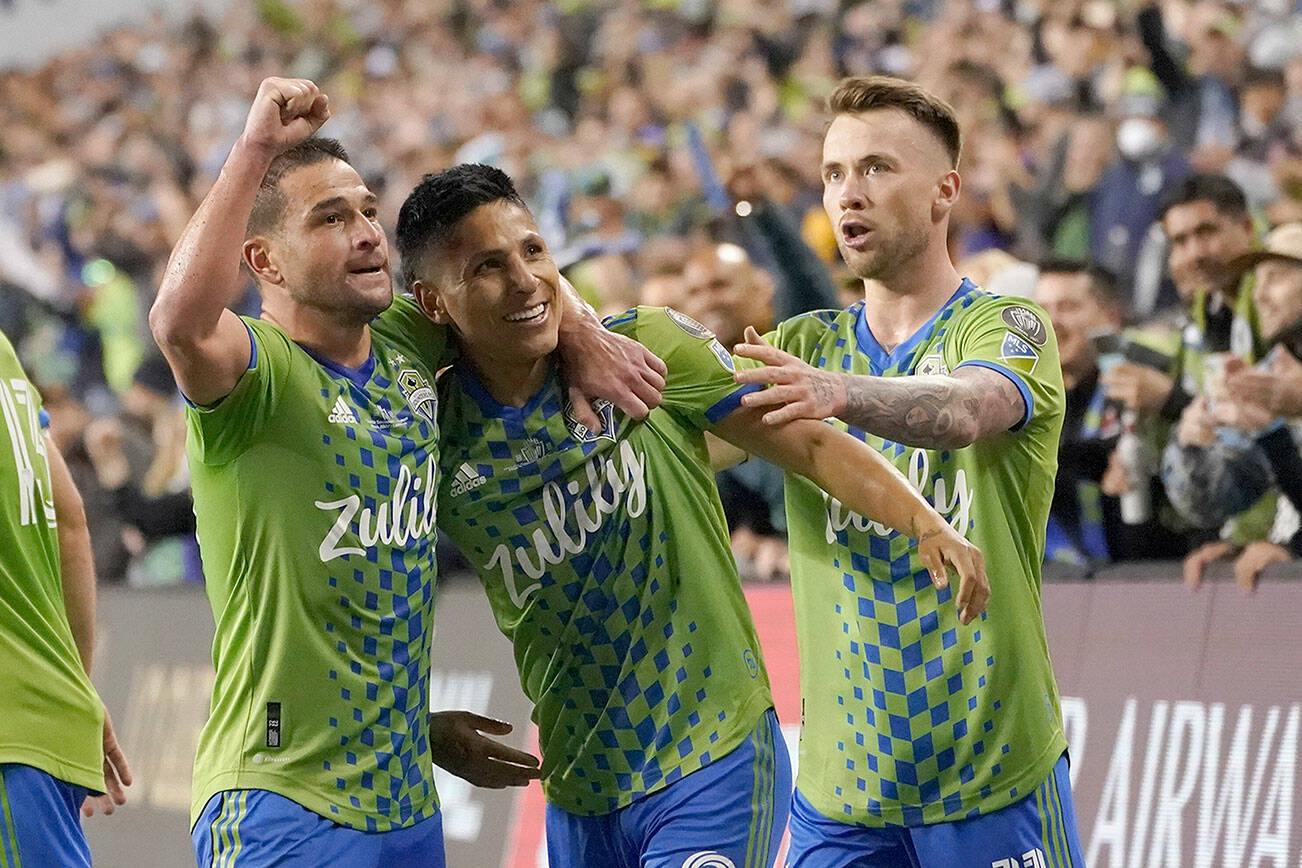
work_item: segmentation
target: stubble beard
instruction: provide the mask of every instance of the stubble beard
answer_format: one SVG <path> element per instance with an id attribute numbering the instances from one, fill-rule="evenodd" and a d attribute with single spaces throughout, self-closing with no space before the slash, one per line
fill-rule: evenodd
<path id="1" fill-rule="evenodd" d="M 874 280 L 889 288 L 895 283 L 897 277 L 909 269 L 912 263 L 922 255 L 927 246 L 926 234 L 922 232 L 903 231 L 895 238 L 887 239 L 870 252 L 840 250 L 843 258 L 855 276 L 862 280 Z"/>

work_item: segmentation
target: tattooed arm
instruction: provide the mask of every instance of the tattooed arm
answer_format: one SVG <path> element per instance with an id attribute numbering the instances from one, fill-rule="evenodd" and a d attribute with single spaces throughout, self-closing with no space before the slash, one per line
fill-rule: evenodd
<path id="1" fill-rule="evenodd" d="M 764 362 L 766 367 L 737 371 L 738 382 L 766 384 L 771 388 L 749 394 L 742 401 L 748 407 L 772 408 L 763 418 L 768 424 L 780 424 L 796 418 L 822 419 L 834 416 L 862 430 L 911 446 L 946 449 L 959 448 L 1014 427 L 1026 416 L 1027 406 L 1014 382 L 990 368 L 971 366 L 958 369 L 953 374 L 888 378 L 841 374 L 820 370 L 767 344 L 752 330 L 747 332 L 747 343 L 739 346 L 736 354 Z"/>

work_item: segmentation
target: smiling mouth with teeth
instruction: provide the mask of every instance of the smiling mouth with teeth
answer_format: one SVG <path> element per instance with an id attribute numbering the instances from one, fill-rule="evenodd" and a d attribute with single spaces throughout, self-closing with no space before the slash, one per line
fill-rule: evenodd
<path id="1" fill-rule="evenodd" d="M 522 322 L 541 318 L 546 308 L 546 303 L 542 302 L 518 312 L 506 315 L 504 319 L 509 322 Z"/>

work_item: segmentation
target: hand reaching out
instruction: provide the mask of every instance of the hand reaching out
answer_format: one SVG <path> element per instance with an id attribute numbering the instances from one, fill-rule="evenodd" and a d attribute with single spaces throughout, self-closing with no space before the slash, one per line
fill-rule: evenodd
<path id="1" fill-rule="evenodd" d="M 774 408 L 763 416 L 765 424 L 778 425 L 797 419 L 821 420 L 842 414 L 848 401 L 843 376 L 818 369 L 764 341 L 754 328 L 747 326 L 745 333 L 745 342 L 736 346 L 735 353 L 739 356 L 762 362 L 765 367 L 738 370 L 733 377 L 738 383 L 769 385 L 766 389 L 748 394 L 742 399 L 744 406 Z"/>
<path id="2" fill-rule="evenodd" d="M 523 786 L 540 777 L 540 764 L 537 758 L 487 737 L 483 733 L 500 736 L 509 734 L 513 729 L 510 723 L 464 711 L 443 711 L 429 714 L 429 723 L 431 754 L 435 764 L 477 786 L 498 789 L 510 786 Z"/>

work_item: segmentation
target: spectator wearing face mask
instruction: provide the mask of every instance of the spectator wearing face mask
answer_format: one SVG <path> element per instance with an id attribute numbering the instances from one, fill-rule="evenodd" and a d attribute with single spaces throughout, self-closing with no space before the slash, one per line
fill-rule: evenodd
<path id="1" fill-rule="evenodd" d="M 1302 424 L 1302 257 L 1302 223 L 1280 226 L 1268 236 L 1263 249 L 1237 258 L 1233 265 L 1244 271 L 1253 270 L 1254 292 L 1263 336 L 1272 347 L 1263 362 L 1253 367 L 1234 357 L 1226 362 L 1224 372 L 1210 387 L 1204 414 L 1183 419 L 1178 440 L 1169 446 L 1164 457 L 1164 473 L 1173 481 L 1167 485 L 1176 506 L 1195 522 L 1219 521 L 1245 507 L 1272 486 L 1283 496 L 1278 502 L 1269 538 L 1244 545 L 1235 564 L 1236 581 L 1243 590 L 1252 590 L 1265 567 L 1302 554 L 1302 534 L 1298 511 L 1302 504 Z M 1201 571 L 1186 570 L 1186 582 L 1195 588 L 1201 581 Z"/>
<path id="2" fill-rule="evenodd" d="M 1160 234 L 1153 228 L 1164 196 L 1192 172 L 1182 153 L 1171 147 L 1166 124 L 1161 115 L 1163 100 L 1155 84 L 1142 70 L 1132 71 L 1131 92 L 1121 99 L 1117 112 L 1120 119 L 1116 129 L 1116 156 L 1100 176 L 1091 205 L 1090 254 L 1092 260 L 1117 275 L 1128 306 L 1144 314 L 1160 306 L 1162 301 L 1155 290 L 1140 291 L 1140 264 L 1160 257 Z"/>

